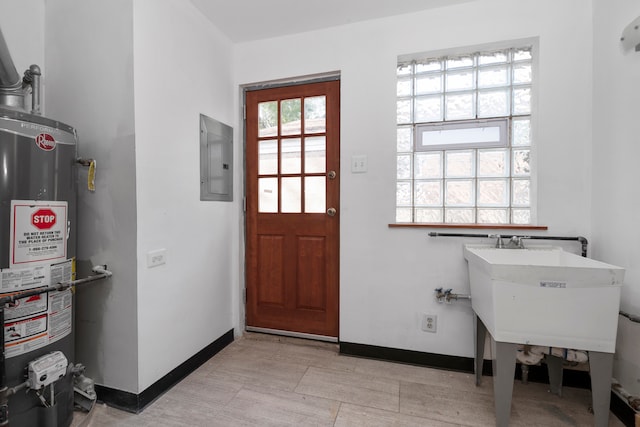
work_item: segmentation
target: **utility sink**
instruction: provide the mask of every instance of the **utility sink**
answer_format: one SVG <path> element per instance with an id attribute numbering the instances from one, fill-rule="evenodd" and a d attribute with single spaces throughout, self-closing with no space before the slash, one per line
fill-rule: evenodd
<path id="1" fill-rule="evenodd" d="M 464 257 L 468 262 L 472 307 L 475 313 L 475 352 L 474 359 L 476 386 L 481 383 L 486 332 L 490 332 L 494 348 L 492 352 L 494 399 L 497 427 L 509 427 L 517 344 L 526 344 L 584 350 L 588 351 L 595 427 L 608 426 L 612 374 L 621 290 L 625 269 L 566 252 L 560 248 L 548 246 L 523 249 L 505 249 L 482 245 L 464 245 Z M 560 394 L 562 382 L 562 358 L 547 356 L 551 393 Z"/>
<path id="2" fill-rule="evenodd" d="M 614 353 L 617 329 L 621 287 L 625 272 L 623 268 L 579 256 L 565 251 L 558 247 L 544 246 L 521 249 L 501 249 L 485 245 L 469 245 L 464 246 L 464 257 L 468 262 L 472 308 L 496 341 L 568 348 Z"/>

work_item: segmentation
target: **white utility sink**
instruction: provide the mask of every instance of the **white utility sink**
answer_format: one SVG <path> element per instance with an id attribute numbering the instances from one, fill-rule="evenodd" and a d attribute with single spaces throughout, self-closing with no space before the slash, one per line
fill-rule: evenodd
<path id="1" fill-rule="evenodd" d="M 621 287 L 625 272 L 623 268 L 579 256 L 565 251 L 558 247 L 544 246 L 521 249 L 500 249 L 485 245 L 469 245 L 464 245 L 464 257 L 468 261 L 472 307 L 494 339 L 502 342 L 548 346 L 614 353 L 617 329 Z"/>

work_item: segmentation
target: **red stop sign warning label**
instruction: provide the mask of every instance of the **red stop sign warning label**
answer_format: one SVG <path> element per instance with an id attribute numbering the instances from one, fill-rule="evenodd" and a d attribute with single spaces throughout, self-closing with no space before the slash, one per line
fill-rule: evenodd
<path id="1" fill-rule="evenodd" d="M 56 223 L 56 215 L 51 209 L 45 208 L 44 209 L 40 209 L 33 213 L 31 217 L 31 222 L 33 226 L 41 230 L 51 229 Z"/>

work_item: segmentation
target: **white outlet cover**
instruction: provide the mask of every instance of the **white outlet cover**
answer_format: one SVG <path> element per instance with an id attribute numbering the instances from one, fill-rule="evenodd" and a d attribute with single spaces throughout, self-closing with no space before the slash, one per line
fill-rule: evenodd
<path id="1" fill-rule="evenodd" d="M 152 251 L 147 253 L 147 267 L 150 268 L 155 267 L 166 264 L 166 249 L 160 249 Z"/>
<path id="2" fill-rule="evenodd" d="M 354 173 L 366 173 L 368 168 L 367 163 L 367 156 L 365 155 L 355 155 L 351 157 L 351 172 Z"/>

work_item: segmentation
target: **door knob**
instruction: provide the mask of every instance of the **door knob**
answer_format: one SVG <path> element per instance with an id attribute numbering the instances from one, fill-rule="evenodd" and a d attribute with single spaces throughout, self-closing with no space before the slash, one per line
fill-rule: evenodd
<path id="1" fill-rule="evenodd" d="M 332 217 L 336 215 L 337 211 L 336 209 L 332 207 L 327 210 L 327 214 Z"/>
<path id="2" fill-rule="evenodd" d="M 335 171 L 331 170 L 333 171 L 329 171 L 327 175 L 329 179 L 333 180 L 334 179 L 335 179 L 337 175 Z"/>

